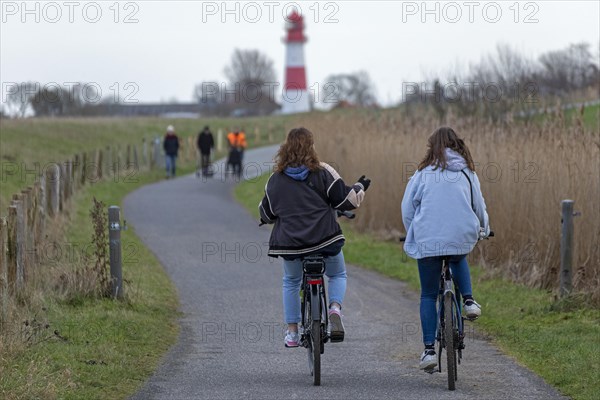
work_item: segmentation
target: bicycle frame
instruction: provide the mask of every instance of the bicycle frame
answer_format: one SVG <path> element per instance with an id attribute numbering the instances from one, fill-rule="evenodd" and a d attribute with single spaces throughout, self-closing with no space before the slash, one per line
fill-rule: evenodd
<path id="1" fill-rule="evenodd" d="M 453 313 L 453 318 L 457 324 L 458 332 L 458 345 L 457 343 L 458 357 L 457 361 L 459 365 L 462 357 L 462 349 L 464 349 L 464 318 L 462 315 L 460 304 L 460 292 L 451 272 L 448 260 L 444 257 L 440 281 L 440 289 L 437 301 L 437 315 L 436 338 L 441 348 L 445 348 L 444 328 L 445 324 L 444 311 L 444 302 L 443 300 L 447 293 L 450 293 L 454 307 L 455 313 Z M 438 372 L 442 372 L 441 367 L 441 349 L 438 352 Z"/>

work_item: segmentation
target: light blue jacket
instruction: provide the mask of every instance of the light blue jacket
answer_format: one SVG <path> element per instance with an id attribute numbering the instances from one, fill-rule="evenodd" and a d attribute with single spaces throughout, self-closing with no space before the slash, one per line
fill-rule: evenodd
<path id="1" fill-rule="evenodd" d="M 479 238 L 489 236 L 489 223 L 485 202 L 480 189 L 480 183 L 476 174 L 468 168 L 465 160 L 459 153 L 447 148 L 446 155 L 448 167 L 444 170 L 430 166 L 416 172 L 410 179 L 406 188 L 402 202 L 402 218 L 407 233 L 404 249 L 407 255 L 416 259 L 435 256 L 456 255 L 468 254 L 472 251 Z M 471 200 L 471 187 L 467 178 L 461 171 L 468 174 L 472 184 L 472 203 Z"/>

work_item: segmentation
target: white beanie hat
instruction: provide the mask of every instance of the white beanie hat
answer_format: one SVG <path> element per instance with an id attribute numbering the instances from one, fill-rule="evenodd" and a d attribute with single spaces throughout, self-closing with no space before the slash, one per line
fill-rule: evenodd
<path id="1" fill-rule="evenodd" d="M 175 130 L 173 126 L 171 125 L 170 124 L 167 128 L 167 132 L 170 133 L 174 132 Z"/>

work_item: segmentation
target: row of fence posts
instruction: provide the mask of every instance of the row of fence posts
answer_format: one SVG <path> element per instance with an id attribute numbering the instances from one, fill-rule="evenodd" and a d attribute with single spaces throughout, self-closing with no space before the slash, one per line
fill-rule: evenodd
<path id="1" fill-rule="evenodd" d="M 142 142 L 142 157 L 139 161 L 138 145 L 126 145 L 124 155 L 120 148 L 108 147 L 91 152 L 85 152 L 77 154 L 62 163 L 50 163 L 41 168 L 37 165 L 39 173 L 32 185 L 13 195 L 5 216 L 0 218 L 0 323 L 6 320 L 7 307 L 9 299 L 23 292 L 32 272 L 41 262 L 42 254 L 41 250 L 48 235 L 48 229 L 54 220 L 69 207 L 71 197 L 85 185 L 92 184 L 106 178 L 119 176 L 128 170 L 135 171 L 150 168 L 158 163 L 160 153 L 156 153 L 149 157 L 145 138 Z M 6 174 L 11 172 L 7 169 Z"/>
<path id="2" fill-rule="evenodd" d="M 125 173 L 164 167 L 165 163 L 161 137 L 155 137 L 150 143 L 144 138 L 141 145 L 141 155 L 137 145 L 128 145 L 124 148 L 110 146 L 90 152 L 79 153 L 62 163 L 50 163 L 40 170 L 40 174 L 32 185 L 13 195 L 5 217 L 0 217 L 0 324 L 6 317 L 8 299 L 23 291 L 31 271 L 41 262 L 41 247 L 47 236 L 47 228 L 69 205 L 69 199 L 82 187 L 110 177 L 118 177 Z M 113 283 L 113 295 L 120 299 L 123 295 L 120 249 L 120 209 L 112 205 L 109 210 L 109 229 L 111 276 Z M 190 137 L 182 141 L 182 156 L 188 161 L 197 159 L 195 137 Z M 223 129 L 217 129 L 216 148 L 218 152 L 224 151 L 225 135 Z M 260 130 L 257 126 L 254 131 L 256 145 L 261 143 Z M 273 131 L 269 128 L 268 141 L 273 142 Z"/>

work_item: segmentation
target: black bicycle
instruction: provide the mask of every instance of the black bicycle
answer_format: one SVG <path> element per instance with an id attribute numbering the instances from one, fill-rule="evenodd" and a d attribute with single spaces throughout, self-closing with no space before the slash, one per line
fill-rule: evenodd
<path id="1" fill-rule="evenodd" d="M 461 304 L 461 295 L 457 284 L 451 272 L 449 264 L 449 257 L 442 258 L 442 267 L 440 279 L 440 287 L 437 300 L 438 317 L 436 331 L 436 340 L 438 343 L 438 349 L 437 353 L 438 361 L 438 368 L 425 369 L 425 372 L 431 373 L 438 372 L 442 373 L 442 353 L 445 348 L 446 355 L 448 378 L 448 390 L 455 390 L 456 382 L 458 379 L 458 366 L 462 359 L 462 352 L 465 348 L 464 341 L 464 320 L 474 321 L 478 317 L 469 318 L 462 315 L 460 304 Z M 490 232 L 489 237 L 494 236 L 494 232 Z M 400 239 L 402 242 L 405 238 Z"/>
<path id="2" fill-rule="evenodd" d="M 442 270 L 440 280 L 440 289 L 437 302 L 438 308 L 438 320 L 436 332 L 436 340 L 438 343 L 438 372 L 442 372 L 442 349 L 446 350 L 448 385 L 448 390 L 455 390 L 456 382 L 458 379 L 458 366 L 462 359 L 462 352 L 465 348 L 464 341 L 464 320 L 475 321 L 477 317 L 470 318 L 462 315 L 460 304 L 461 304 L 461 297 L 459 289 L 450 269 L 448 258 L 444 256 L 442 266 Z M 436 369 L 432 369 L 425 372 L 433 373 Z M 494 236 L 494 232 L 490 232 L 489 237 Z"/>
<path id="3" fill-rule="evenodd" d="M 300 336 L 300 345 L 307 348 L 309 369 L 312 376 L 314 385 L 319 387 L 321 379 L 321 356 L 324 352 L 324 344 L 331 340 L 331 342 L 339 342 L 343 340 L 343 336 L 339 337 L 330 333 L 327 328 L 329 324 L 328 315 L 328 307 L 327 296 L 324 279 L 325 267 L 325 258 L 321 255 L 318 254 L 302 257 L 303 277 L 301 289 L 301 309 L 302 319 L 301 324 L 302 328 Z M 354 218 L 355 214 L 346 211 L 344 212 L 336 210 L 338 216 L 344 216 L 350 219 Z"/>
<path id="4" fill-rule="evenodd" d="M 462 358 L 462 350 L 465 348 L 464 343 L 464 321 L 466 318 L 462 316 L 460 304 L 460 293 L 452 275 L 449 265 L 448 258 L 444 258 L 443 261 L 440 282 L 440 289 L 437 302 L 438 307 L 438 322 L 436 332 L 436 340 L 438 343 L 438 372 L 442 372 L 442 353 L 444 348 L 446 350 L 448 381 L 448 390 L 455 390 L 455 384 L 458 379 L 457 367 Z M 430 369 L 425 372 L 433 373 L 436 369 Z"/>

